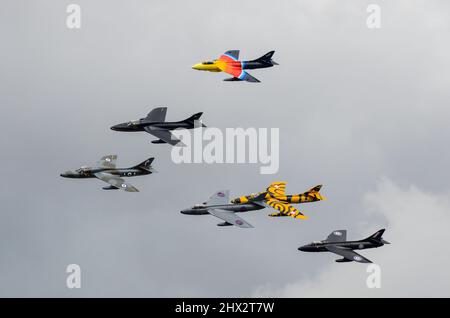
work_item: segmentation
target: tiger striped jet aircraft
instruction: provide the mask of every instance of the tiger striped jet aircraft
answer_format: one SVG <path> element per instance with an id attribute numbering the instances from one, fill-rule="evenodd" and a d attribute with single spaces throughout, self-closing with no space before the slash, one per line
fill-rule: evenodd
<path id="1" fill-rule="evenodd" d="M 230 78 L 224 79 L 224 81 L 236 81 L 259 82 L 259 80 L 249 74 L 244 70 L 252 69 L 267 68 L 279 64 L 272 60 L 272 57 L 275 51 L 271 51 L 257 59 L 249 61 L 239 61 L 239 50 L 231 50 L 226 52 L 217 59 L 213 61 L 207 61 L 193 65 L 192 68 L 196 70 L 215 72 L 224 72 L 234 76 Z"/>
<path id="2" fill-rule="evenodd" d="M 129 192 L 138 192 L 138 189 L 124 181 L 121 177 L 130 177 L 150 174 L 157 172 L 152 168 L 151 164 L 155 158 L 150 158 L 143 162 L 131 168 L 116 168 L 116 163 L 117 155 L 108 155 L 101 158 L 99 162 L 93 167 L 87 167 L 83 166 L 75 171 L 68 171 L 61 174 L 60 177 L 71 178 L 97 178 L 111 185 L 103 188 L 105 190 L 115 190 L 120 189 Z"/>
<path id="3" fill-rule="evenodd" d="M 303 214 L 297 209 L 290 204 L 293 203 L 304 203 L 325 200 L 326 198 L 319 193 L 322 185 L 318 185 L 307 191 L 301 194 L 293 195 L 286 195 L 285 191 L 286 187 L 286 182 L 274 182 L 263 192 L 240 197 L 233 200 L 231 202 L 236 204 L 251 203 L 265 207 L 272 208 L 279 211 L 268 215 L 272 217 L 277 217 L 288 216 L 299 219 L 307 219 L 308 217 Z"/>
<path id="4" fill-rule="evenodd" d="M 353 261 L 361 263 L 372 263 L 371 261 L 355 252 L 354 250 L 377 248 L 390 243 L 384 240 L 382 237 L 386 229 L 382 229 L 365 239 L 357 241 L 346 241 L 347 231 L 345 230 L 339 230 L 333 231 L 324 241 L 315 241 L 309 244 L 299 247 L 298 250 L 305 252 L 331 252 L 343 257 L 342 259 L 338 259 L 335 261 L 339 263 L 344 262 L 351 262 Z"/>
<path id="5" fill-rule="evenodd" d="M 137 120 L 119 124 L 112 126 L 111 129 L 115 131 L 128 132 L 139 132 L 144 131 L 158 138 L 157 140 L 153 140 L 152 143 L 159 144 L 167 143 L 173 146 L 184 146 L 184 144 L 171 133 L 171 130 L 180 128 L 187 129 L 193 129 L 199 127 L 206 127 L 203 123 L 202 125 L 200 118 L 203 113 L 199 112 L 184 120 L 175 122 L 166 122 L 165 119 L 167 111 L 167 107 L 159 107 L 154 109 L 144 118 Z"/>

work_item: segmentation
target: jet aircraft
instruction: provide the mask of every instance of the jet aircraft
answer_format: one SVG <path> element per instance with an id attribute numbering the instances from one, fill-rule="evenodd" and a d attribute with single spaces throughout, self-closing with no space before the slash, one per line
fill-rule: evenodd
<path id="1" fill-rule="evenodd" d="M 97 178 L 111 185 L 102 188 L 105 190 L 115 190 L 120 189 L 129 192 L 138 192 L 138 189 L 124 181 L 121 177 L 130 177 L 150 174 L 156 172 L 151 165 L 154 159 L 155 158 L 150 158 L 143 162 L 131 168 L 116 168 L 116 163 L 117 155 L 108 155 L 101 158 L 99 162 L 93 167 L 87 167 L 83 166 L 75 171 L 68 171 L 61 174 L 61 177 L 70 178 Z"/>
<path id="2" fill-rule="evenodd" d="M 152 143 L 157 144 L 167 143 L 173 146 L 185 146 L 182 142 L 173 135 L 170 131 L 178 128 L 191 129 L 199 127 L 207 127 L 201 123 L 200 118 L 203 113 L 201 112 L 197 113 L 190 117 L 184 120 L 176 122 L 169 122 L 165 121 L 167 111 L 167 107 L 160 107 L 154 109 L 148 114 L 146 118 L 119 124 L 112 126 L 111 129 L 115 131 L 128 132 L 137 132 L 144 131 L 158 138 L 157 140 L 153 140 Z"/>
<path id="3" fill-rule="evenodd" d="M 351 262 L 353 261 L 361 263 L 372 263 L 371 261 L 357 253 L 353 250 L 364 249 L 377 248 L 386 244 L 391 244 L 382 238 L 385 229 L 381 229 L 367 238 L 359 241 L 346 241 L 347 230 L 339 230 L 333 231 L 324 241 L 316 241 L 298 248 L 298 250 L 306 252 L 331 252 L 344 257 L 341 259 L 337 259 L 336 262 Z"/>
<path id="4" fill-rule="evenodd" d="M 224 79 L 224 81 L 236 81 L 259 82 L 259 80 L 249 74 L 244 70 L 252 69 L 267 68 L 279 64 L 272 60 L 272 57 L 275 51 L 271 51 L 257 59 L 249 61 L 239 61 L 239 50 L 229 50 L 222 55 L 217 59 L 213 61 L 207 61 L 193 65 L 192 69 L 213 72 L 224 72 L 234 76 L 230 78 Z"/>
<path id="5" fill-rule="evenodd" d="M 253 203 L 265 207 L 272 208 L 279 211 L 268 215 L 272 217 L 277 217 L 288 216 L 299 219 L 306 219 L 309 217 L 306 216 L 290 204 L 293 203 L 304 203 L 325 200 L 326 198 L 319 193 L 322 185 L 318 185 L 307 191 L 301 194 L 291 195 L 286 195 L 285 191 L 286 187 L 286 182 L 274 182 L 263 192 L 242 196 L 231 201 L 231 202 L 236 204 L 241 203 Z"/>
<path id="6" fill-rule="evenodd" d="M 229 190 L 215 192 L 208 201 L 201 204 L 197 204 L 190 208 L 181 211 L 182 214 L 193 215 L 205 215 L 210 214 L 225 221 L 217 226 L 229 226 L 234 225 L 243 228 L 252 228 L 252 225 L 235 214 L 238 212 L 244 212 L 263 209 L 265 207 L 263 206 L 251 203 L 230 203 L 229 198 Z"/>

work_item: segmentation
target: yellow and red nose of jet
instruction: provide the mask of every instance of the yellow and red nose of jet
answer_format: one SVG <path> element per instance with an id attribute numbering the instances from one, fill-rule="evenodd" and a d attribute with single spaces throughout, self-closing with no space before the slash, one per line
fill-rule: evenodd
<path id="1" fill-rule="evenodd" d="M 204 68 L 203 69 L 203 64 L 201 63 L 196 63 L 198 64 L 194 64 L 192 67 L 192 69 L 199 70 L 203 70 Z"/>

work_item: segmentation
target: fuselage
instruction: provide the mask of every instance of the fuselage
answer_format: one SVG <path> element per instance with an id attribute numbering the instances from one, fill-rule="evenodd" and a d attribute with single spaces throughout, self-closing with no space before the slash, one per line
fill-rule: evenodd
<path id="1" fill-rule="evenodd" d="M 229 203 L 231 204 L 217 205 L 205 205 L 203 204 L 194 206 L 190 208 L 181 211 L 182 214 L 193 215 L 204 215 L 209 214 L 208 209 L 218 209 L 230 211 L 238 213 L 239 212 L 245 212 L 263 209 L 265 207 L 252 203 L 237 204 Z"/>
<path id="2" fill-rule="evenodd" d="M 261 193 L 252 194 L 244 196 L 239 197 L 230 201 L 233 203 L 243 203 L 259 201 L 274 199 L 281 202 L 292 203 L 303 203 L 319 201 L 317 197 L 305 194 L 287 195 L 281 196 L 277 195 L 273 195 L 268 192 L 259 192 Z"/>
<path id="3" fill-rule="evenodd" d="M 127 122 L 112 126 L 111 129 L 115 131 L 128 132 L 133 132 L 144 131 L 144 128 L 150 126 L 167 130 L 173 130 L 178 128 L 182 128 L 189 129 L 193 128 L 193 125 L 187 122 L 179 121 L 181 122 L 154 122 L 146 120 L 146 117 L 141 119 Z"/>
<path id="4" fill-rule="evenodd" d="M 335 242 L 319 241 L 317 242 L 313 242 L 309 244 L 299 247 L 298 250 L 305 252 L 330 252 L 325 248 L 328 246 L 333 246 L 352 250 L 365 249 L 375 248 L 385 245 L 381 243 L 377 243 L 369 241 L 357 241 Z"/>
<path id="5" fill-rule="evenodd" d="M 196 70 L 215 72 L 222 72 L 226 68 L 234 69 L 238 70 L 255 69 L 272 67 L 274 65 L 266 62 L 254 61 L 232 61 L 226 62 L 219 60 L 215 60 L 213 61 L 209 61 L 196 64 L 191 67 Z"/>
<path id="6" fill-rule="evenodd" d="M 95 173 L 104 172 L 113 175 L 121 177 L 130 177 L 150 174 L 152 172 L 141 169 L 133 168 L 119 168 L 115 169 L 103 168 L 87 168 L 83 167 L 74 171 L 69 171 L 65 172 L 60 175 L 61 177 L 70 178 L 95 178 Z"/>

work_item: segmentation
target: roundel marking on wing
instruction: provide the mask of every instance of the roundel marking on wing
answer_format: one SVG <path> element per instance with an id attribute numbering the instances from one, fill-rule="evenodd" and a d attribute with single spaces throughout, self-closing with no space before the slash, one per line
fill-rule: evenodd
<path id="1" fill-rule="evenodd" d="M 236 220 L 236 224 L 241 225 L 243 225 L 243 222 L 240 220 Z"/>
<path id="2" fill-rule="evenodd" d="M 363 259 L 359 256 L 353 256 L 353 259 L 356 261 L 360 261 Z"/>

